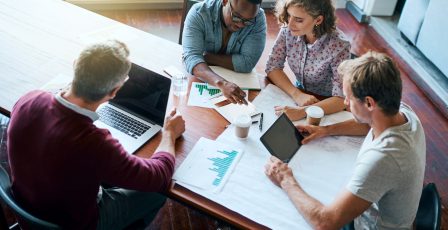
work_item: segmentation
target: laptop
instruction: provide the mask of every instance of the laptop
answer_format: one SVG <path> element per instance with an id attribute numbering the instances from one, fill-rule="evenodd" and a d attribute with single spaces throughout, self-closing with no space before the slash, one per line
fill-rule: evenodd
<path id="1" fill-rule="evenodd" d="M 104 128 L 109 130 L 113 137 L 117 139 L 128 153 L 132 154 L 162 129 L 166 113 L 167 105 L 170 93 L 171 79 L 151 71 L 135 64 L 132 64 L 129 74 L 129 78 L 114 98 L 108 102 L 101 105 L 97 111 L 100 117 L 94 124 L 99 128 Z"/>

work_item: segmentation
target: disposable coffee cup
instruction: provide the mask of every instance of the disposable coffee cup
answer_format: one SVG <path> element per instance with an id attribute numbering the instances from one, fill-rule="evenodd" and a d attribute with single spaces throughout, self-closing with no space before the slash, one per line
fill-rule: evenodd
<path id="1" fill-rule="evenodd" d="M 308 106 L 305 111 L 307 115 L 307 117 L 306 119 L 308 124 L 317 126 L 319 125 L 321 120 L 324 115 L 324 112 L 322 108 L 318 106 Z"/>
<path id="2" fill-rule="evenodd" d="M 235 134 L 238 138 L 242 139 L 246 139 L 248 136 L 249 131 L 252 121 L 250 116 L 246 114 L 242 114 L 242 115 L 237 116 L 234 121 L 233 124 L 235 127 Z"/>

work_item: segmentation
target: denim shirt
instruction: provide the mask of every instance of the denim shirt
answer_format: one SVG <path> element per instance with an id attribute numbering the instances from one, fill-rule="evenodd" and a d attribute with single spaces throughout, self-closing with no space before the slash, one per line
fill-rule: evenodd
<path id="1" fill-rule="evenodd" d="M 216 54 L 221 49 L 222 43 L 222 23 L 221 19 L 222 11 L 222 0 L 204 0 L 206 1 L 193 5 L 186 18 L 182 40 L 183 42 L 183 61 L 188 72 L 191 73 L 193 69 L 197 64 L 205 62 L 203 54 L 205 51 Z M 244 27 L 238 31 L 231 34 L 225 54 L 231 54 L 233 66 L 236 72 L 251 72 L 257 63 L 264 49 L 266 37 L 266 20 L 264 11 L 260 8 L 253 25 Z"/>

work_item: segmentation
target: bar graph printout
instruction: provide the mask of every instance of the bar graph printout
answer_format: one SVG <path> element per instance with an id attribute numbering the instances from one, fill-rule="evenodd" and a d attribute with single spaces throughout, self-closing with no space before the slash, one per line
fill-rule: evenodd
<path id="1" fill-rule="evenodd" d="M 173 178 L 177 183 L 191 185 L 207 191 L 210 191 L 216 193 L 220 192 L 242 155 L 242 150 L 233 148 L 231 146 L 225 145 L 215 141 L 204 138 L 201 138 L 196 144 L 185 160 L 183 162 L 176 171 Z"/>
<path id="2" fill-rule="evenodd" d="M 214 102 L 212 99 L 219 97 L 222 94 L 220 89 L 206 83 L 197 82 L 193 82 L 190 91 L 187 105 L 190 106 L 195 106 L 207 108 L 215 108 Z M 248 90 L 243 90 L 246 94 L 246 100 L 248 100 Z"/>
<path id="3" fill-rule="evenodd" d="M 188 105 L 191 106 L 196 106 L 208 108 L 214 108 L 214 104 L 210 101 L 211 98 L 217 96 L 221 93 L 220 89 L 217 88 L 209 85 L 206 83 L 193 82 L 191 87 L 189 96 L 188 101 Z"/>

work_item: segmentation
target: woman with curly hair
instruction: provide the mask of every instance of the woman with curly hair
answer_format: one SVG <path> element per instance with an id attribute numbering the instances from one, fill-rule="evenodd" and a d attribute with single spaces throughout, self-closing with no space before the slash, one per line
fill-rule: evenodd
<path id="1" fill-rule="evenodd" d="M 270 80 L 294 99 L 298 106 L 293 107 L 287 106 L 275 106 L 276 114 L 285 113 L 292 120 L 298 120 L 306 117 L 305 108 L 310 105 L 320 106 L 327 115 L 344 109 L 341 77 L 337 72 L 337 68 L 342 61 L 348 59 L 350 55 L 350 44 L 344 37 L 343 33 L 336 29 L 335 22 L 334 8 L 330 0 L 279 0 L 276 5 L 276 15 L 282 26 L 269 57 L 266 68 L 267 75 Z M 285 61 L 287 61 L 290 68 L 294 74 L 296 81 L 294 86 L 284 71 Z M 317 98 L 327 98 L 322 101 Z"/>

